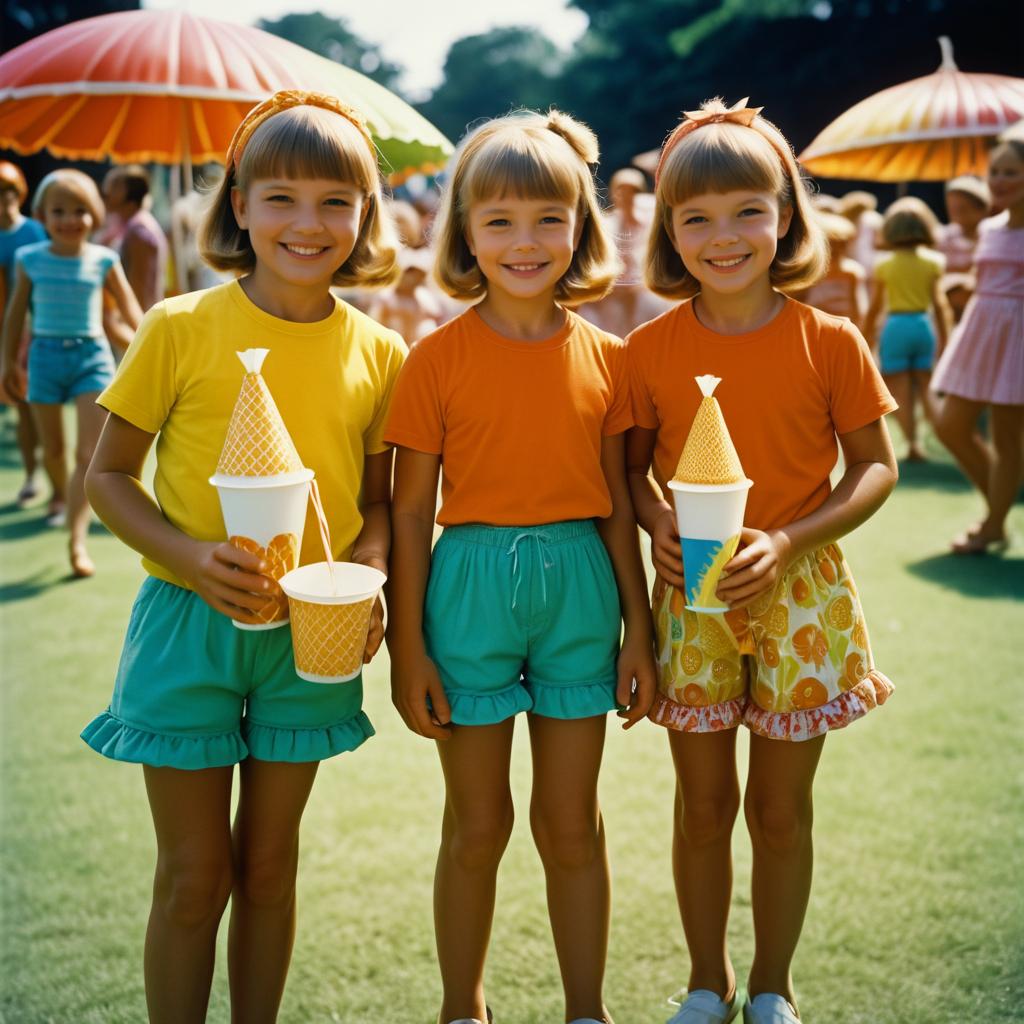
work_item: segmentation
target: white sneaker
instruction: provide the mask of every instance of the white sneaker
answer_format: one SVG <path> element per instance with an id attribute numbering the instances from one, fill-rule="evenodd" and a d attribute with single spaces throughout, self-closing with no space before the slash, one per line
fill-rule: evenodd
<path id="1" fill-rule="evenodd" d="M 666 1024 L 728 1024 L 736 1018 L 740 1009 L 740 1001 L 735 995 L 730 1003 L 726 1003 L 715 993 L 709 990 L 697 989 L 687 994 L 679 1009 Z"/>
<path id="2" fill-rule="evenodd" d="M 782 995 L 771 993 L 762 993 L 746 1003 L 743 1009 L 744 1024 L 801 1024 L 795 1009 Z"/>

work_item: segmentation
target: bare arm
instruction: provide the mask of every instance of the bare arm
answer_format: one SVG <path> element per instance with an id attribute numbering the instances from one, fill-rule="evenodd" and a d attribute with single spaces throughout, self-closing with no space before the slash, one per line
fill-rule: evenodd
<path id="1" fill-rule="evenodd" d="M 676 587 L 684 587 L 682 558 L 674 511 L 671 505 L 665 500 L 650 473 L 657 431 L 636 426 L 626 434 L 626 466 L 628 483 L 638 524 L 650 535 L 652 544 L 652 560 L 656 571 L 665 581 Z"/>
<path id="2" fill-rule="evenodd" d="M 261 621 L 254 613 L 266 605 L 270 592 L 276 592 L 276 582 L 260 574 L 268 567 L 260 557 L 241 550 L 226 542 L 201 542 L 190 537 L 170 524 L 142 485 L 141 478 L 144 461 L 155 437 L 114 414 L 109 414 L 86 477 L 86 491 L 93 508 L 115 535 L 149 559 L 166 567 L 186 582 L 215 610 L 239 621 L 252 624 Z"/>
<path id="3" fill-rule="evenodd" d="M 436 667 L 427 655 L 423 634 L 423 606 L 430 567 L 440 456 L 399 447 L 397 453 L 392 511 L 393 568 L 388 592 L 390 612 L 388 639 L 392 670 L 392 700 L 410 729 L 423 737 L 446 740 L 451 734 L 450 711 Z"/>
<path id="4" fill-rule="evenodd" d="M 938 277 L 932 284 L 932 303 L 937 339 L 936 358 L 943 352 L 947 344 L 952 315 L 946 296 L 940 285 Z"/>
<path id="5" fill-rule="evenodd" d="M 871 298 L 864 324 L 864 335 L 873 353 L 877 355 L 878 345 L 878 340 L 877 324 L 885 304 L 885 289 L 883 284 L 876 279 L 872 285 Z"/>
<path id="6" fill-rule="evenodd" d="M 363 526 L 354 544 L 351 556 L 351 561 L 373 567 L 387 574 L 391 540 L 390 509 L 393 451 L 389 449 L 384 452 L 365 456 L 360 503 Z M 363 663 L 368 663 L 376 653 L 384 637 L 383 606 L 379 596 L 373 609 Z"/>
<path id="7" fill-rule="evenodd" d="M 120 315 L 133 333 L 137 330 L 142 319 L 143 313 L 134 292 L 128 282 L 120 263 L 115 263 L 108 272 L 104 284 L 104 288 L 112 297 Z"/>
<path id="8" fill-rule="evenodd" d="M 13 292 L 4 312 L 2 335 L 2 364 L 0 371 L 5 391 L 14 399 L 24 399 L 26 392 L 26 382 L 24 370 L 18 365 L 18 353 L 26 315 L 29 307 L 32 285 L 23 268 L 18 266 Z"/>
<path id="9" fill-rule="evenodd" d="M 746 545 L 724 568 L 724 576 L 717 589 L 717 596 L 732 608 L 742 607 L 773 586 L 793 561 L 825 544 L 849 533 L 876 512 L 889 496 L 898 479 L 898 469 L 885 421 L 881 418 L 864 427 L 839 436 L 846 467 L 843 477 L 828 498 L 812 513 L 783 527 L 765 532 L 744 527 L 741 540 Z"/>
<path id="10" fill-rule="evenodd" d="M 597 529 L 609 554 L 617 585 L 625 630 L 618 666 L 617 703 L 629 709 L 619 713 L 625 719 L 624 728 L 628 729 L 645 716 L 653 700 L 656 689 L 651 615 L 646 593 L 646 581 L 639 548 L 636 523 L 625 468 L 625 434 L 602 438 L 601 459 L 602 467 L 612 500 L 612 513 L 607 519 L 597 519 Z M 637 689 L 633 693 L 634 678 Z"/>

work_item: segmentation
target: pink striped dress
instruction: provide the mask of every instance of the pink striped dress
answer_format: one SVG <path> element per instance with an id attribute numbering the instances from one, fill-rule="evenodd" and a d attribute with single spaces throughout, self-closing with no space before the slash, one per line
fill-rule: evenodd
<path id="1" fill-rule="evenodd" d="M 985 403 L 1017 405 L 1024 404 L 1024 228 L 994 227 L 986 230 L 983 226 L 975 257 L 977 288 L 936 367 L 930 384 L 935 391 Z"/>

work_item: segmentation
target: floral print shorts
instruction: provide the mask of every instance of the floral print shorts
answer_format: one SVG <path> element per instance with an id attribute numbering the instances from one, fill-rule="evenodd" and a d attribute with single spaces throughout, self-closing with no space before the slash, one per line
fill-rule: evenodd
<path id="1" fill-rule="evenodd" d="M 829 544 L 794 561 L 774 589 L 744 608 L 722 613 L 694 613 L 685 608 L 685 594 L 658 578 L 652 596 L 659 670 L 659 692 L 649 716 L 655 722 L 679 731 L 710 732 L 734 728 L 742 722 L 761 736 L 799 742 L 845 726 L 885 701 L 893 690 L 892 683 L 874 667 L 867 631 L 854 582 L 837 544 Z"/>

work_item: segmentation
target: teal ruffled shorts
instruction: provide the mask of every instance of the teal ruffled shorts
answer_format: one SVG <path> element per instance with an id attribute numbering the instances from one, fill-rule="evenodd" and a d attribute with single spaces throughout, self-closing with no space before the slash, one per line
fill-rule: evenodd
<path id="1" fill-rule="evenodd" d="M 362 710 L 362 676 L 342 684 L 319 684 L 303 680 L 295 674 L 289 627 L 260 631 L 241 631 L 193 592 L 150 576 L 143 582 L 133 607 L 110 706 L 81 733 L 88 746 L 114 760 L 194 770 L 235 764 L 250 755 L 260 760 L 286 762 L 316 762 L 357 747 L 375 732 Z"/>
<path id="2" fill-rule="evenodd" d="M 616 662 L 620 641 L 621 619 L 617 589 L 609 557 L 591 519 L 528 527 L 454 526 L 446 528 L 434 549 L 424 608 L 424 631 L 427 650 L 438 669 L 451 709 L 451 721 L 461 725 L 494 724 L 523 711 L 557 719 L 575 719 L 603 714 L 615 708 Z"/>

